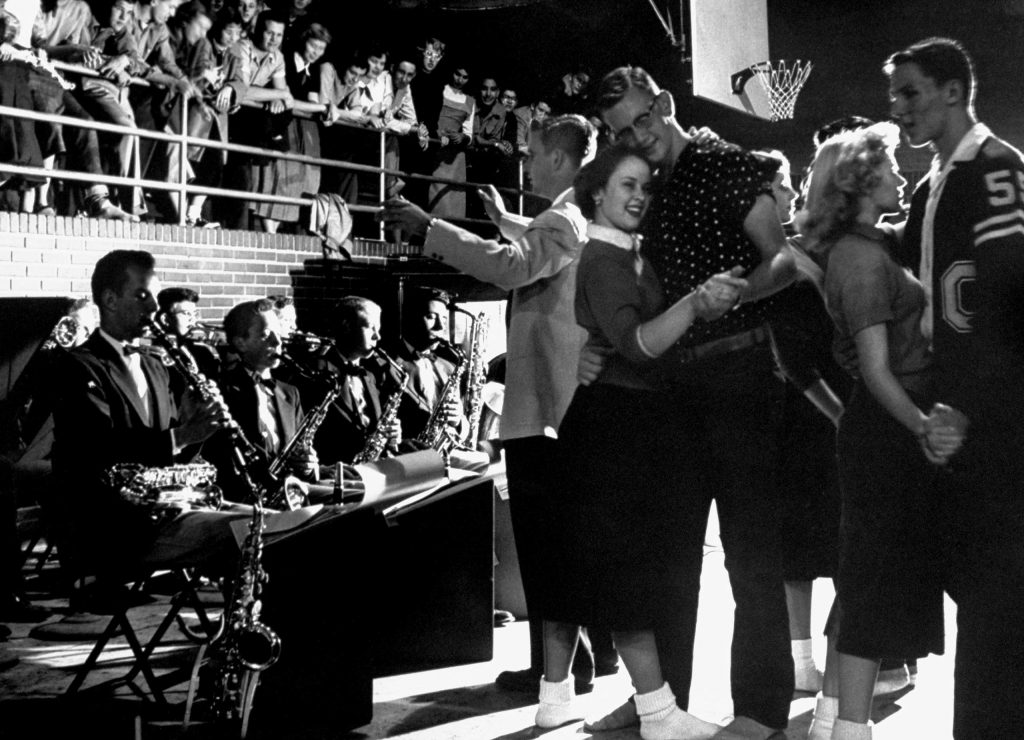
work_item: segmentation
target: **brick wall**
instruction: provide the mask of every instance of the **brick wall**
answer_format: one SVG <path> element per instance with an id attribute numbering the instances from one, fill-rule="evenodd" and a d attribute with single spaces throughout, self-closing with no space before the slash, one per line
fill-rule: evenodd
<path id="1" fill-rule="evenodd" d="M 322 254 L 319 239 L 307 236 L 279 235 L 217 229 L 203 229 L 161 224 L 134 224 L 120 221 L 69 217 L 46 217 L 0 211 L 0 297 L 81 297 L 90 295 L 90 278 L 94 265 L 102 255 L 114 249 L 142 249 L 155 254 L 158 274 L 163 286 L 188 286 L 199 291 L 202 319 L 219 322 L 230 307 L 242 301 L 271 294 L 293 295 L 301 311 L 303 296 L 326 301 L 340 296 L 342 288 L 327 271 L 317 268 Z"/>

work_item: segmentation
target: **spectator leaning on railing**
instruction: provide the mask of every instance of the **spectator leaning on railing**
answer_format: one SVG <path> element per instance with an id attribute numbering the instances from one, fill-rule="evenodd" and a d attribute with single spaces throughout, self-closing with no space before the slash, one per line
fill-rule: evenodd
<path id="1" fill-rule="evenodd" d="M 28 77 L 29 108 L 37 112 L 60 115 L 91 121 L 91 117 L 61 82 L 58 74 L 39 67 L 38 60 L 47 58 L 46 49 L 55 47 L 66 41 L 85 40 L 71 32 L 80 18 L 92 19 L 88 6 L 78 0 L 70 1 L 58 8 L 52 2 L 43 6 L 18 0 L 8 0 L 5 11 L 14 19 L 17 30 L 0 48 L 0 60 L 7 64 L 16 57 L 32 62 L 25 66 Z M 84 128 L 39 122 L 34 128 L 46 168 L 53 168 L 57 154 L 67 153 L 67 166 L 71 169 L 97 175 L 103 174 L 96 131 Z M 98 184 L 87 187 L 83 199 L 86 212 L 95 217 L 127 219 L 134 218 L 111 203 L 107 186 Z M 37 189 L 34 206 L 38 212 L 51 212 L 52 205 L 47 181 Z M 6 27 L 12 27 L 9 18 Z"/>

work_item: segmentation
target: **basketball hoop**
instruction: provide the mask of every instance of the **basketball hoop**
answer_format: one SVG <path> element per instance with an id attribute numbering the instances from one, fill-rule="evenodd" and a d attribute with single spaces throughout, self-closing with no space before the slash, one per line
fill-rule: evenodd
<path id="1" fill-rule="evenodd" d="M 768 98 L 771 122 L 793 118 L 795 102 L 813 67 L 810 61 L 797 60 L 793 63 L 782 60 L 759 62 L 733 75 L 731 79 L 733 94 L 742 95 L 744 85 L 753 76 L 757 76 Z"/>

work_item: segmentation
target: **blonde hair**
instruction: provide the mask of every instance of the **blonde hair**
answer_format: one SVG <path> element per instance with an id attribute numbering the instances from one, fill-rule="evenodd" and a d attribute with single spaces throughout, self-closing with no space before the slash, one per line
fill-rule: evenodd
<path id="1" fill-rule="evenodd" d="M 807 238 L 806 246 L 811 251 L 822 251 L 839 235 L 850 228 L 860 214 L 862 197 L 870 193 L 879 183 L 878 167 L 889 161 L 895 168 L 895 149 L 899 140 L 898 127 L 890 123 L 879 123 L 863 129 L 843 132 L 830 138 L 821 145 L 812 163 L 807 177 L 804 182 L 804 207 L 796 219 L 797 230 Z"/>

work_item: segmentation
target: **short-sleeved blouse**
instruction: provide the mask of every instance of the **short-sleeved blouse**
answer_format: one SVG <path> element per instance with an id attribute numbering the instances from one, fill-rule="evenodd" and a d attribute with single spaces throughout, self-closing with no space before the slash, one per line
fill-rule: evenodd
<path id="1" fill-rule="evenodd" d="M 837 329 L 834 344 L 834 352 L 838 363 L 854 377 L 860 377 L 854 336 L 862 330 L 880 323 L 887 324 L 890 369 L 905 387 L 915 387 L 931 364 L 931 356 L 927 341 L 921 332 L 920 322 L 925 303 L 923 287 L 908 271 L 897 264 L 891 255 L 889 236 L 878 228 L 859 226 L 840 238 L 828 249 L 825 282 L 826 304 Z"/>

